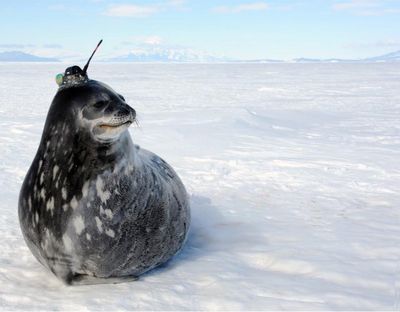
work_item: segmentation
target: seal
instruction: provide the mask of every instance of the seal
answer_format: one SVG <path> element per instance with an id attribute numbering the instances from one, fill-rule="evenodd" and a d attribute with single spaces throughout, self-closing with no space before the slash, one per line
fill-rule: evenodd
<path id="1" fill-rule="evenodd" d="M 186 239 L 190 223 L 190 208 L 185 188 L 175 171 L 160 157 L 132 143 L 128 128 L 135 120 L 136 112 L 126 103 L 124 98 L 104 83 L 88 79 L 86 73 L 77 66 L 66 69 L 63 81 L 50 106 L 39 147 L 21 188 L 18 208 L 20 224 L 24 238 L 33 255 L 47 268 L 67 284 L 113 283 L 136 279 L 140 275 L 167 261 L 181 249 Z"/>

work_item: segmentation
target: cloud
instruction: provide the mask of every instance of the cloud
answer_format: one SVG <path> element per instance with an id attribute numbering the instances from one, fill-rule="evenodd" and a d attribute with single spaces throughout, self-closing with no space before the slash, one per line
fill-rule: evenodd
<path id="1" fill-rule="evenodd" d="M 48 57 L 60 59 L 64 61 L 74 60 L 78 60 L 83 57 L 87 57 L 84 54 L 83 56 L 80 54 L 73 50 L 65 49 L 62 47 L 49 47 L 49 45 L 45 45 L 41 46 L 38 46 L 33 48 L 25 49 L 23 51 L 34 55 L 45 57 Z"/>
<path id="2" fill-rule="evenodd" d="M 24 44 L 12 43 L 10 44 L 0 44 L 0 49 L 21 49 L 33 47 L 36 45 L 28 44 Z"/>
<path id="3" fill-rule="evenodd" d="M 112 5 L 108 8 L 104 14 L 109 16 L 120 17 L 130 17 L 139 18 L 148 17 L 153 15 L 162 11 L 173 9 L 178 10 L 182 10 L 186 0 L 170 0 L 162 2 L 148 5 L 124 4 L 116 4 Z"/>
<path id="4" fill-rule="evenodd" d="M 0 44 L 0 52 L 11 51 L 19 51 L 23 52 L 42 57 L 56 58 L 67 62 L 80 60 L 88 56 L 84 55 L 81 55 L 74 50 L 70 50 L 66 49 L 61 45 L 52 43 L 38 44 L 31 44 L 6 43 L 8 44 Z"/>
<path id="5" fill-rule="evenodd" d="M 144 38 L 143 42 L 146 44 L 153 45 L 160 45 L 162 42 L 163 41 L 161 37 L 157 36 L 151 36 Z"/>
<path id="6" fill-rule="evenodd" d="M 391 14 L 395 14 L 400 13 L 400 7 L 398 8 L 394 7 L 390 7 L 392 1 L 378 0 L 347 0 L 349 1 L 339 2 L 333 4 L 332 8 L 337 11 L 347 11 L 356 15 L 373 16 Z"/>
<path id="7" fill-rule="evenodd" d="M 128 39 L 120 43 L 123 46 L 159 46 L 165 44 L 165 43 L 164 39 L 157 35 L 153 35 L 149 36 L 135 36 Z"/>
<path id="8" fill-rule="evenodd" d="M 254 2 L 252 3 L 245 3 L 233 6 L 222 6 L 214 7 L 211 11 L 218 13 L 239 13 L 245 11 L 263 11 L 268 9 L 269 5 L 265 2 Z"/>
<path id="9" fill-rule="evenodd" d="M 379 1 L 371 0 L 353 0 L 349 1 L 343 2 L 333 4 L 333 8 L 336 10 L 342 10 L 361 9 L 372 8 L 379 7 L 380 5 Z"/>
<path id="10" fill-rule="evenodd" d="M 39 48 L 52 49 L 61 49 L 64 47 L 63 46 L 59 44 L 49 43 L 40 45 L 38 44 L 30 44 L 10 43 L 3 43 L 5 44 L 0 43 L 0 49 L 5 50 L 16 49 L 20 50 L 33 49 Z"/>
<path id="11" fill-rule="evenodd" d="M 138 18 L 147 17 L 153 15 L 157 13 L 162 9 L 159 5 L 144 5 L 124 4 L 120 4 L 116 5 L 111 5 L 105 13 L 105 15 L 119 17 L 134 17 Z"/>
<path id="12" fill-rule="evenodd" d="M 185 4 L 186 2 L 186 0 L 168 0 L 166 4 L 170 6 L 181 6 Z"/>
<path id="13" fill-rule="evenodd" d="M 46 48 L 62 49 L 63 47 L 62 45 L 58 44 L 44 44 L 43 47 Z"/>

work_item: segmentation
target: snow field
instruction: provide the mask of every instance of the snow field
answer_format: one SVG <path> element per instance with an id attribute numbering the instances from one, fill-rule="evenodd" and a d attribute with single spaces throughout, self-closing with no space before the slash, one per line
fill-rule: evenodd
<path id="1" fill-rule="evenodd" d="M 191 196 L 192 226 L 190 237 L 184 250 L 168 264 L 141 277 L 139 281 L 127 284 L 66 287 L 40 266 L 25 245 L 19 227 L 17 213 L 18 194 L 25 174 L 36 152 L 49 105 L 56 91 L 55 75 L 65 69 L 66 64 L 4 64 L 0 65 L 0 212 L 0 285 L 0 310 L 327 310 L 398 310 L 400 306 L 400 165 L 400 64 L 92 64 L 88 77 L 107 83 L 120 93 L 137 112 L 140 126 L 129 130 L 135 143 L 160 155 L 176 169 Z"/>

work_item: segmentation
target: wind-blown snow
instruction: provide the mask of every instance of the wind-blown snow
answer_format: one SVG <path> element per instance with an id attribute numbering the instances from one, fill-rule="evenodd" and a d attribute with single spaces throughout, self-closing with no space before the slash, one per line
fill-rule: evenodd
<path id="1" fill-rule="evenodd" d="M 112 86 L 136 109 L 141 127 L 130 129 L 134 142 L 160 155 L 176 169 L 191 195 L 192 227 L 187 245 L 179 255 L 166 265 L 141 277 L 138 281 L 125 284 L 65 287 L 34 259 L 24 242 L 18 225 L 17 204 L 19 189 L 38 146 L 48 107 L 56 90 L 55 75 L 64 70 L 65 64 L 0 64 L 0 232 L 0 309 L 5 310 L 252 310 L 304 309 L 400 310 L 400 64 L 224 64 L 205 65 L 169 64 L 92 64 L 88 75 Z"/>

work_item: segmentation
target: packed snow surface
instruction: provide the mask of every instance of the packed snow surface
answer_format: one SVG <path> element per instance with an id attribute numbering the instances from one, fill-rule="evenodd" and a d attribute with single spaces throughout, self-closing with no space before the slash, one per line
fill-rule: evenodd
<path id="1" fill-rule="evenodd" d="M 205 65 L 175 64 L 94 64 L 89 69 L 90 77 L 107 83 L 124 96 L 129 104 L 137 110 L 140 126 L 129 130 L 135 143 L 158 154 L 174 167 L 184 182 L 191 197 L 192 225 L 189 240 L 181 253 L 166 265 L 143 276 L 137 281 L 124 284 L 66 287 L 35 260 L 25 244 L 18 224 L 17 205 L 19 189 L 37 149 L 49 105 L 56 91 L 55 74 L 65 71 L 66 64 L 0 64 L 0 294 L 0 310 L 199 310 L 322 310 L 400 310 L 400 64 L 221 64 Z"/>

